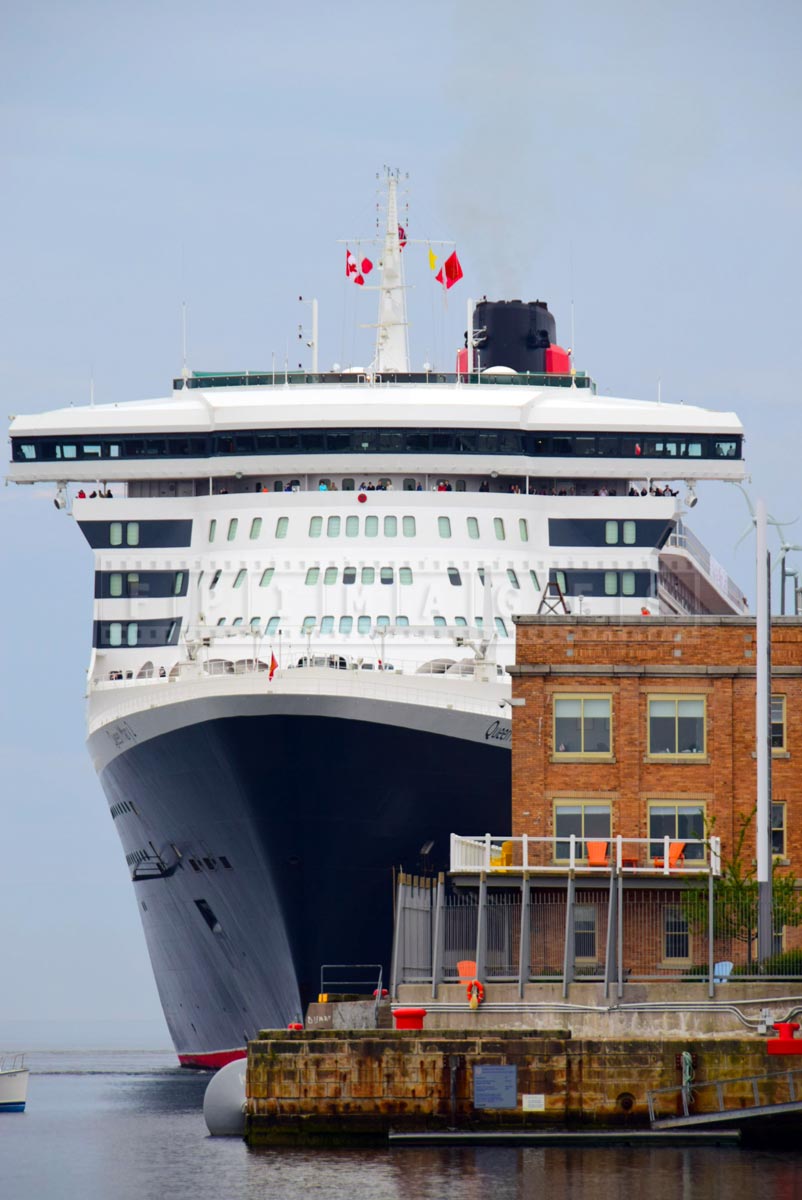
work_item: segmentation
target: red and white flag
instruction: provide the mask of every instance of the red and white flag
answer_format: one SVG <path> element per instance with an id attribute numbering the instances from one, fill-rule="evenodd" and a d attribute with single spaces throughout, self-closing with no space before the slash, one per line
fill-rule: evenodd
<path id="1" fill-rule="evenodd" d="M 276 659 L 271 651 L 271 658 L 268 677 L 269 681 L 272 681 L 275 673 L 278 668 L 278 664 Z"/>
<path id="2" fill-rule="evenodd" d="M 365 281 L 364 276 L 370 273 L 373 268 L 373 264 L 371 260 L 365 256 L 359 264 L 350 249 L 346 249 L 346 277 L 351 279 L 353 283 L 359 286 L 364 286 Z"/>
<path id="3" fill-rule="evenodd" d="M 350 277 L 357 274 L 359 269 L 356 260 L 352 254 L 350 249 L 346 248 L 346 277 Z"/>
<path id="4" fill-rule="evenodd" d="M 442 284 L 447 291 L 463 277 L 463 271 L 455 250 L 445 261 L 440 270 L 435 277 L 438 283 Z"/>
<path id="5" fill-rule="evenodd" d="M 399 224 L 398 227 L 398 234 L 399 238 L 400 248 L 402 252 L 407 242 L 406 233 L 404 227 Z"/>

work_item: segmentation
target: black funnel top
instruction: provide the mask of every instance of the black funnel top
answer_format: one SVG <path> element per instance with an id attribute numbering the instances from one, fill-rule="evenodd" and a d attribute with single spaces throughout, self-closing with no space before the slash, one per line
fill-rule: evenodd
<path id="1" fill-rule="evenodd" d="M 485 299 L 476 304 L 474 312 L 474 342 L 480 356 L 481 370 L 494 366 L 505 366 L 519 372 L 544 373 L 546 368 L 545 352 L 549 345 L 556 343 L 556 325 L 545 301 L 524 302 L 520 300 L 500 301 L 489 301 Z"/>

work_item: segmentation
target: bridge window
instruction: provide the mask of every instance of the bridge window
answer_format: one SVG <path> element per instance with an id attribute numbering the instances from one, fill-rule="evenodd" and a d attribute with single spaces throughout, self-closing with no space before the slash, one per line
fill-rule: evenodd
<path id="1" fill-rule="evenodd" d="M 326 615 L 321 618 L 320 629 L 320 634 L 330 634 L 334 632 L 334 617 L 331 615 Z"/>
<path id="2" fill-rule="evenodd" d="M 364 615 L 358 617 L 357 628 L 359 634 L 368 634 L 371 629 L 371 617 Z"/>
<path id="3" fill-rule="evenodd" d="M 280 618 L 277 616 L 271 616 L 266 627 L 266 633 L 272 635 L 278 630 Z"/>
<path id="4" fill-rule="evenodd" d="M 251 618 L 250 625 L 251 630 L 258 633 L 261 622 L 261 618 L 258 616 L 254 616 L 256 617 Z"/>
<path id="5" fill-rule="evenodd" d="M 507 637 L 508 635 L 507 629 L 505 623 L 502 618 L 497 616 L 495 619 L 495 624 L 497 632 L 503 637 Z"/>
<path id="6" fill-rule="evenodd" d="M 376 625 L 377 629 L 386 629 L 390 624 L 390 619 L 388 615 L 379 615 L 376 619 Z"/>
<path id="7" fill-rule="evenodd" d="M 395 623 L 397 627 L 409 627 L 409 620 L 408 616 L 404 615 L 398 615 L 396 618 Z"/>
<path id="8" fill-rule="evenodd" d="M 441 615 L 438 615 L 433 617 L 433 623 L 435 627 L 447 627 L 447 622 L 445 617 Z"/>
<path id="9" fill-rule="evenodd" d="M 314 628 L 316 623 L 316 615 L 308 615 L 303 618 L 302 628 L 302 632 L 307 633 L 311 632 Z"/>
<path id="10" fill-rule="evenodd" d="M 339 634 L 351 634 L 353 627 L 353 617 L 349 616 L 342 616 L 339 621 Z"/>
<path id="11" fill-rule="evenodd" d="M 232 626 L 241 626 L 243 623 L 243 619 L 241 616 L 235 618 L 232 622 Z"/>

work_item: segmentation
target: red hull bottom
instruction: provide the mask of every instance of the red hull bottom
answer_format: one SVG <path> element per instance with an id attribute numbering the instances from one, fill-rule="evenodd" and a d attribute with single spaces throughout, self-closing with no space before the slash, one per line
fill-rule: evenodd
<path id="1" fill-rule="evenodd" d="M 191 1054 L 179 1054 L 178 1058 L 181 1066 L 186 1068 L 195 1069 L 218 1070 L 233 1061 L 247 1058 L 247 1049 L 243 1048 L 215 1052 Z"/>

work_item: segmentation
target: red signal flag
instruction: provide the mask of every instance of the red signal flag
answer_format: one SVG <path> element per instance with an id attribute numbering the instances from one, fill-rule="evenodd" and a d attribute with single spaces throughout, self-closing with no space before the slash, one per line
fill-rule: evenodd
<path id="1" fill-rule="evenodd" d="M 446 260 L 441 269 L 435 277 L 438 283 L 445 286 L 446 290 L 450 289 L 454 285 L 463 277 L 463 271 L 455 250 Z"/>
<path id="2" fill-rule="evenodd" d="M 270 682 L 271 681 L 278 667 L 278 663 L 271 651 L 271 659 L 268 678 Z"/>
<path id="3" fill-rule="evenodd" d="M 373 263 L 369 258 L 365 257 L 361 263 L 361 273 L 365 275 L 369 274 L 373 268 Z"/>

